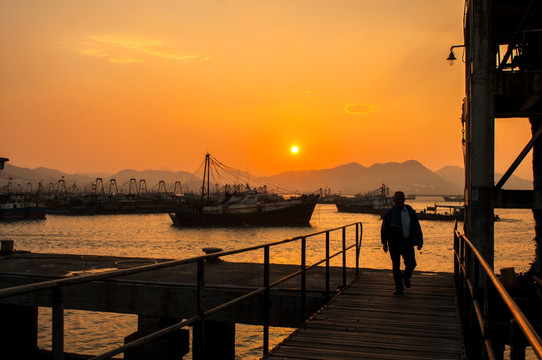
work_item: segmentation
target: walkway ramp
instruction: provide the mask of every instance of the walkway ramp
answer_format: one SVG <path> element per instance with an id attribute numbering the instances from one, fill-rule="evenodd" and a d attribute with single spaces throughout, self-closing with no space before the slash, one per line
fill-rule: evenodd
<path id="1" fill-rule="evenodd" d="M 364 270 L 361 276 L 348 288 L 302 327 L 271 351 L 266 359 L 380 359 L 400 360 L 405 359 L 463 359 L 463 354 L 459 323 L 454 294 L 453 273 L 433 273 L 415 272 L 412 281 L 412 287 L 400 295 L 393 295 L 393 281 L 391 271 L 379 270 Z"/>

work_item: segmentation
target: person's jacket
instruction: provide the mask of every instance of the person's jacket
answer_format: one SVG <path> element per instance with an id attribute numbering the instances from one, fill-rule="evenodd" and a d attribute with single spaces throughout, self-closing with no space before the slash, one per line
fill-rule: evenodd
<path id="1" fill-rule="evenodd" d="M 405 243 L 414 246 L 418 246 L 423 245 L 423 234 L 415 211 L 410 205 L 404 205 L 408 212 L 410 219 L 410 235 L 408 239 L 405 239 L 402 233 L 401 216 L 401 208 L 395 206 L 391 209 L 387 210 L 383 217 L 383 220 L 381 228 L 381 240 L 382 244 L 391 244 L 389 243 L 401 244 Z"/>

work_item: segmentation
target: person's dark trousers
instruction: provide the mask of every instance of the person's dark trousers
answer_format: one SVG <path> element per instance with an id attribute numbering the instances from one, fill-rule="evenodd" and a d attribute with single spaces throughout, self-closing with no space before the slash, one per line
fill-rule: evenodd
<path id="1" fill-rule="evenodd" d="M 403 278 L 410 279 L 416 266 L 414 247 L 412 246 L 407 246 L 403 249 L 401 249 L 400 245 L 390 244 L 389 248 L 390 256 L 392 262 L 393 276 L 396 288 L 397 289 L 404 289 Z M 401 255 L 405 264 L 405 268 L 404 275 L 401 271 Z"/>

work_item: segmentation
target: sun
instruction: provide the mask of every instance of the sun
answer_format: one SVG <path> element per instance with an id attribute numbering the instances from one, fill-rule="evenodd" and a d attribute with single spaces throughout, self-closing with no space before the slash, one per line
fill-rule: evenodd
<path id="1" fill-rule="evenodd" d="M 297 146 L 292 146 L 291 148 L 291 152 L 294 154 L 298 153 L 299 149 Z"/>

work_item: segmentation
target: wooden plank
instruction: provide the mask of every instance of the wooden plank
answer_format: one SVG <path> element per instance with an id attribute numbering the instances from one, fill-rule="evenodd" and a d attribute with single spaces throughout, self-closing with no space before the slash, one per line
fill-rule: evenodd
<path id="1" fill-rule="evenodd" d="M 452 273 L 417 273 L 413 279 L 412 288 L 408 289 L 401 296 L 392 295 L 393 281 L 391 271 L 373 270 L 364 270 L 362 276 L 336 299 L 300 329 L 270 352 L 266 359 L 313 359 L 317 360 L 338 359 L 393 359 L 400 360 L 423 359 L 464 359 L 454 297 Z"/>

